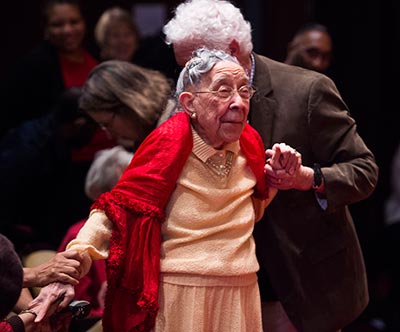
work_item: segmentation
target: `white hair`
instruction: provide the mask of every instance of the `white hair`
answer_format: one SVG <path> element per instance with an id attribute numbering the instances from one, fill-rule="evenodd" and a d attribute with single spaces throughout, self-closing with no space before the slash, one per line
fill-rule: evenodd
<path id="1" fill-rule="evenodd" d="M 204 47 L 211 49 L 221 49 L 225 51 L 229 51 L 229 45 L 234 39 L 238 42 L 242 54 L 249 54 L 253 48 L 251 37 L 251 26 L 249 22 L 245 20 L 240 10 L 228 1 L 220 0 L 188 0 L 176 7 L 175 11 L 175 15 L 163 28 L 166 38 L 166 44 L 199 43 Z"/>
<path id="2" fill-rule="evenodd" d="M 121 146 L 112 147 L 114 148 L 101 150 L 97 152 L 88 172 L 86 177 L 85 186 L 85 192 L 88 197 L 93 200 L 97 198 L 103 193 L 112 189 L 118 181 L 126 167 L 128 166 L 133 156 L 133 153 L 127 151 Z"/>

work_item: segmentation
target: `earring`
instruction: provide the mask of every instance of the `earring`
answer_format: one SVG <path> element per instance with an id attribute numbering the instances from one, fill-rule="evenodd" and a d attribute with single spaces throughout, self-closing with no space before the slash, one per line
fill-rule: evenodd
<path id="1" fill-rule="evenodd" d="M 196 112 L 192 112 L 190 116 L 192 120 L 193 118 L 193 120 L 197 119 L 197 113 Z"/>

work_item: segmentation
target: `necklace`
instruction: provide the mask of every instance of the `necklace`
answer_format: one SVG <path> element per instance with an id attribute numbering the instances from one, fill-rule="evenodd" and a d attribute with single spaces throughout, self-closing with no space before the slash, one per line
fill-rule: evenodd
<path id="1" fill-rule="evenodd" d="M 254 77 L 255 71 L 255 61 L 254 56 L 251 52 L 250 54 L 251 60 L 251 71 L 249 79 L 249 83 L 251 87 L 253 84 Z"/>
<path id="2" fill-rule="evenodd" d="M 212 157 L 208 158 L 206 162 L 205 163 L 211 171 L 219 177 L 224 178 L 228 176 L 231 170 L 234 156 L 233 152 L 227 150 L 225 158 L 225 163 L 219 163 L 215 161 L 214 161 Z"/>

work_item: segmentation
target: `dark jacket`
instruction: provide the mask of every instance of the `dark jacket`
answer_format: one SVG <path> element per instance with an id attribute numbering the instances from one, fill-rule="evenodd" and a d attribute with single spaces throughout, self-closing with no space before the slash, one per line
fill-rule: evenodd
<path id="1" fill-rule="evenodd" d="M 300 332 L 332 332 L 344 327 L 356 318 L 364 309 L 368 302 L 367 280 L 363 257 L 348 205 L 367 198 L 373 191 L 377 183 L 378 169 L 373 155 L 358 134 L 355 123 L 334 84 L 329 78 L 315 72 L 279 63 L 262 56 L 255 55 L 255 72 L 254 85 L 257 91 L 251 102 L 249 121 L 261 135 L 267 149 L 275 143 L 283 142 L 298 150 L 302 155 L 303 165 L 312 167 L 314 163 L 319 163 L 322 167 L 328 206 L 327 211 L 321 208 L 312 190 L 306 191 L 290 190 L 280 191 L 266 210 L 263 220 L 257 223 L 255 230 L 257 253 L 261 268 L 259 275 L 260 286 L 269 281 L 292 322 Z M 262 299 L 266 300 L 269 296 L 261 286 Z"/>

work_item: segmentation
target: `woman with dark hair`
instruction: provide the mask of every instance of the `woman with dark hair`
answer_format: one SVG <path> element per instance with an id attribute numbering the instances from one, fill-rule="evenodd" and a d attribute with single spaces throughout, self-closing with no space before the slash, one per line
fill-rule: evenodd
<path id="1" fill-rule="evenodd" d="M 91 69 L 98 63 L 96 59 L 90 55 L 83 45 L 86 29 L 85 22 L 79 2 L 75 0 L 49 0 L 43 8 L 43 41 L 28 53 L 24 55 L 10 68 L 1 90 L 4 94 L 3 103 L 5 103 L 4 108 L 8 110 L 6 119 L 2 120 L 2 132 L 14 127 L 20 123 L 47 114 L 51 109 L 62 92 L 70 87 L 83 85 Z"/>

